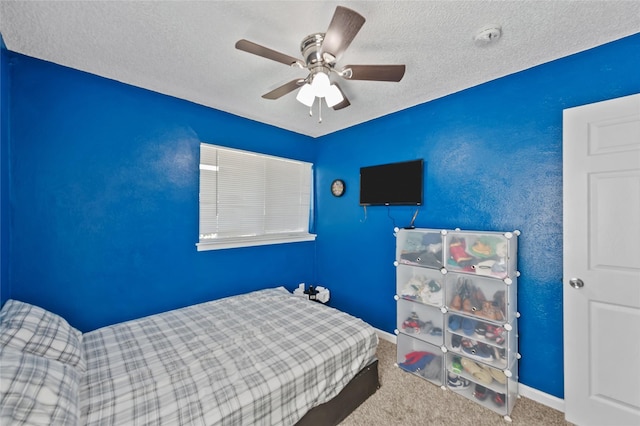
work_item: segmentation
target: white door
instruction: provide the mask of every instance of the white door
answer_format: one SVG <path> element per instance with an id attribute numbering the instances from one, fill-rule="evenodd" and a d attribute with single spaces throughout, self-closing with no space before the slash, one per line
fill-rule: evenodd
<path id="1" fill-rule="evenodd" d="M 564 212 L 563 259 L 565 409 L 566 420 L 579 425 L 640 425 L 640 94 L 565 110 L 563 128 L 563 208 Z"/>

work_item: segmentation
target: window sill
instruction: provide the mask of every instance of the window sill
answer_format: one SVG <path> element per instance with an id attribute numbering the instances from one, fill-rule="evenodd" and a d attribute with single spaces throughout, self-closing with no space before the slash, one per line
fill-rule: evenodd
<path id="1" fill-rule="evenodd" d="M 297 234 L 293 235 L 287 235 L 265 236 L 254 237 L 234 238 L 218 239 L 214 241 L 196 243 L 197 251 L 204 251 L 225 249 L 234 248 L 249 247 L 267 245 L 300 242 L 313 241 L 317 238 L 315 234 Z"/>

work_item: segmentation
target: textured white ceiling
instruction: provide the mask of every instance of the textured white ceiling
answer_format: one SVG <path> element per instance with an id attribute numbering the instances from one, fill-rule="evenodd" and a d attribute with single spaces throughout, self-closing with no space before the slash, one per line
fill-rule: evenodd
<path id="1" fill-rule="evenodd" d="M 640 1 L 528 1 L 315 1 L 2 1 L 0 5 L 0 32 L 9 50 L 190 101 L 309 136 L 317 137 L 456 92 L 488 81 L 639 32 L 640 28 Z M 323 123 L 309 116 L 309 109 L 296 101 L 295 91 L 277 100 L 262 100 L 261 95 L 293 79 L 306 76 L 307 72 L 235 49 L 235 42 L 243 38 L 300 59 L 299 44 L 307 34 L 326 31 L 337 4 L 353 9 L 366 18 L 366 22 L 338 64 L 406 64 L 406 74 L 400 83 L 341 80 L 340 85 L 352 105 L 337 112 L 323 107 Z M 472 40 L 479 29 L 490 24 L 500 25 L 504 34 L 496 43 L 480 46 Z"/>

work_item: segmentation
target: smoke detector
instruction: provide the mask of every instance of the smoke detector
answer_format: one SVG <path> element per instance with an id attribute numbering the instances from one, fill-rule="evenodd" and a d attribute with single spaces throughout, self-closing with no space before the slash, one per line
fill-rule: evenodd
<path id="1" fill-rule="evenodd" d="M 495 25 L 488 25 L 478 30 L 473 40 L 479 45 L 487 45 L 496 42 L 500 38 L 502 33 L 501 26 L 493 24 Z"/>

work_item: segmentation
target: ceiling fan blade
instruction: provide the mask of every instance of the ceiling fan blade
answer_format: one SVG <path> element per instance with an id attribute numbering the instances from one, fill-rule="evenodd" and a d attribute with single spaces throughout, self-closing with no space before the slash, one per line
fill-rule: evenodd
<path id="1" fill-rule="evenodd" d="M 365 18 L 353 10 L 338 5 L 328 28 L 325 34 L 321 48 L 321 52 L 324 58 L 326 52 L 334 58 L 325 58 L 328 62 L 334 62 L 338 60 L 351 43 L 365 22 Z"/>
<path id="2" fill-rule="evenodd" d="M 250 53 L 272 60 L 282 63 L 286 65 L 293 65 L 298 63 L 301 61 L 299 59 L 276 51 L 247 40 L 241 39 L 236 43 L 235 47 L 240 50 Z"/>
<path id="3" fill-rule="evenodd" d="M 263 95 L 262 94 L 262 98 L 273 100 L 277 99 L 289 93 L 303 85 L 305 81 L 304 79 L 295 79 Z"/>
<path id="4" fill-rule="evenodd" d="M 335 84 L 338 89 L 341 93 L 343 97 L 343 101 L 337 104 L 332 107 L 335 110 L 339 110 L 347 107 L 351 104 L 350 103 L 346 96 L 340 87 L 336 84 Z"/>
<path id="5" fill-rule="evenodd" d="M 403 78 L 405 71 L 405 65 L 346 65 L 339 74 L 345 78 L 352 80 L 362 80 L 383 81 L 398 82 Z"/>

